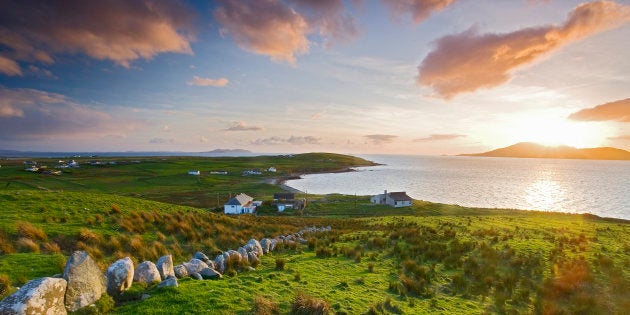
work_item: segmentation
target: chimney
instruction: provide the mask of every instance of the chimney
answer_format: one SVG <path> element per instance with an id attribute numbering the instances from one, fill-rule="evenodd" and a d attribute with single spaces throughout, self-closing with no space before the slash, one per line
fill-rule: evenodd
<path id="1" fill-rule="evenodd" d="M 384 190 L 384 195 L 387 195 L 387 190 Z"/>

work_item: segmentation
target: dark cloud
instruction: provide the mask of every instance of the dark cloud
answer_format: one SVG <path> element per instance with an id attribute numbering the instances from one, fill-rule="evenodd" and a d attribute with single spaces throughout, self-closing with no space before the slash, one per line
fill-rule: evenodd
<path id="1" fill-rule="evenodd" d="M 249 126 L 241 121 L 237 122 L 236 122 L 231 126 L 223 130 L 226 131 L 260 131 L 264 130 L 264 128 L 257 126 Z"/>
<path id="2" fill-rule="evenodd" d="M 592 108 L 583 109 L 568 116 L 568 119 L 580 121 L 609 121 L 630 122 L 630 98 L 620 100 L 599 105 Z"/>
<path id="3" fill-rule="evenodd" d="M 20 71 L 16 71 L 17 62 L 24 62 L 48 64 L 54 63 L 56 54 L 67 53 L 71 54 L 82 53 L 99 60 L 108 60 L 125 67 L 129 67 L 131 62 L 138 59 L 150 59 L 156 55 L 165 52 L 192 53 L 190 43 L 193 38 L 192 11 L 177 1 L 127 0 L 93 1 L 75 0 L 53 1 L 21 0 L 6 0 L 0 2 L 0 45 L 5 47 L 0 58 L 0 72 L 9 75 L 20 75 Z"/>
<path id="4" fill-rule="evenodd" d="M 296 56 L 307 53 L 311 44 L 308 38 L 309 35 L 316 33 L 324 40 L 324 44 L 328 45 L 332 42 L 345 41 L 355 37 L 359 33 L 353 17 L 346 13 L 343 1 L 339 0 L 297 0 L 289 1 L 267 0 L 222 0 L 221 5 L 214 11 L 214 17 L 221 26 L 220 33 L 224 35 L 230 35 L 238 46 L 245 50 L 258 54 L 269 56 L 274 61 L 296 62 Z"/>
<path id="5" fill-rule="evenodd" d="M 288 138 L 283 138 L 274 136 L 269 138 L 259 139 L 252 141 L 251 144 L 258 145 L 281 145 L 285 144 L 296 145 L 305 145 L 309 144 L 312 145 L 316 145 L 321 144 L 321 139 L 311 136 L 292 136 Z"/>
<path id="6" fill-rule="evenodd" d="M 370 135 L 365 135 L 364 137 L 371 141 L 374 144 L 380 145 L 381 144 L 390 143 L 394 141 L 394 140 L 399 137 L 394 135 L 378 134 L 374 134 Z"/>
<path id="7" fill-rule="evenodd" d="M 630 21 L 630 6 L 620 4 L 610 1 L 596 1 L 579 5 L 568 15 L 567 20 L 561 26 L 548 26 L 528 28 L 505 34 L 478 34 L 474 28 L 464 32 L 439 38 L 435 43 L 436 47 L 426 56 L 418 68 L 419 72 L 418 84 L 432 87 L 444 99 L 449 99 L 458 94 L 499 85 L 509 80 L 513 69 L 529 64 L 550 52 L 568 43 L 582 39 L 602 31 L 614 28 Z"/>
<path id="8" fill-rule="evenodd" d="M 451 140 L 463 137 L 466 137 L 466 135 L 458 134 L 432 134 L 427 137 L 414 139 L 413 141 L 416 142 L 434 141 L 438 141 Z"/>
<path id="9" fill-rule="evenodd" d="M 382 0 L 380 1 L 389 8 L 391 13 L 394 18 L 398 18 L 400 16 L 410 14 L 412 20 L 415 24 L 419 24 L 430 16 L 434 12 L 439 11 L 452 4 L 456 0 Z"/>
<path id="10" fill-rule="evenodd" d="M 43 137 L 52 137 L 68 139 L 72 139 L 96 135 L 101 135 L 109 133 L 118 134 L 132 130 L 140 125 L 140 122 L 114 116 L 91 107 L 74 102 L 62 95 L 30 89 L 13 89 L 0 87 L 0 139 L 7 140 L 33 139 Z"/>

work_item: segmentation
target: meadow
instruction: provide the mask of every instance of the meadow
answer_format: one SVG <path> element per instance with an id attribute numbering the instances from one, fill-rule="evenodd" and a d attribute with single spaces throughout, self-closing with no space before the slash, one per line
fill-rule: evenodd
<path id="1" fill-rule="evenodd" d="M 201 251 L 212 257 L 228 249 L 235 249 L 252 238 L 272 237 L 297 231 L 307 226 L 332 226 L 332 232 L 305 235 L 307 244 L 285 246 L 263 258 L 252 272 L 242 265 L 233 266 L 220 281 L 181 279 L 177 288 L 135 285 L 117 301 L 105 301 L 89 311 L 93 313 L 131 314 L 173 313 L 252 314 L 316 313 L 357 314 L 487 313 L 592 314 L 630 314 L 630 225 L 627 221 L 601 218 L 595 216 L 500 209 L 480 209 L 418 201 L 410 208 L 394 208 L 369 204 L 369 197 L 340 195 L 310 196 L 307 209 L 277 214 L 269 205 L 257 216 L 226 216 L 216 210 L 216 194 L 245 191 L 267 200 L 279 187 L 267 183 L 267 179 L 303 173 L 336 170 L 369 163 L 351 157 L 317 154 L 307 156 L 209 159 L 201 158 L 150 158 L 141 162 L 106 167 L 86 166 L 58 176 L 26 173 L 18 160 L 11 166 L 2 161 L 0 200 L 0 294 L 7 295 L 30 279 L 61 273 L 67 256 L 74 250 L 87 250 L 103 269 L 117 258 L 131 256 L 135 264 L 170 253 L 176 264 L 189 260 L 195 251 Z M 242 177 L 242 170 L 269 167 L 273 163 L 279 173 Z M 203 176 L 204 171 L 229 169 L 234 175 L 218 178 Z M 195 193 L 208 196 L 207 208 L 194 200 Z M 201 169 L 202 176 L 198 179 L 184 173 L 189 169 Z M 150 296 L 141 302 L 142 294 Z"/>

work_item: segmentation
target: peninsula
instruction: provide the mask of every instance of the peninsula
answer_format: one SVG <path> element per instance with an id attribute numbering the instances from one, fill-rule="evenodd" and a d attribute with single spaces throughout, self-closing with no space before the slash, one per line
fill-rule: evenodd
<path id="1" fill-rule="evenodd" d="M 621 149 L 609 147 L 587 148 L 578 148 L 567 146 L 546 146 L 531 142 L 522 142 L 510 146 L 482 153 L 468 154 L 461 154 L 457 156 L 503 157 L 528 158 L 576 159 L 605 160 L 630 160 L 630 152 Z"/>

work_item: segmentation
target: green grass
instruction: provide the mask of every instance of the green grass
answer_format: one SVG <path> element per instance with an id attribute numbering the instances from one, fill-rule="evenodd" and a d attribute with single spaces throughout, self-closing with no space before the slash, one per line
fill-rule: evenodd
<path id="1" fill-rule="evenodd" d="M 33 278 L 61 273 L 66 256 L 76 249 L 87 250 L 104 269 L 117 258 L 129 255 L 136 263 L 170 253 L 177 264 L 187 260 L 199 249 L 211 257 L 228 249 L 236 249 L 252 238 L 270 237 L 295 232 L 306 226 L 333 226 L 333 233 L 306 236 L 309 244 L 264 256 L 257 270 L 243 272 L 214 281 L 181 280 L 178 288 L 159 289 L 135 285 L 112 314 L 187 313 L 250 314 L 257 297 L 276 305 L 281 313 L 289 313 L 298 292 L 323 300 L 338 314 L 387 313 L 423 314 L 442 313 L 630 313 L 630 228 L 629 221 L 599 218 L 595 216 L 502 209 L 481 209 L 418 201 L 410 208 L 396 208 L 370 204 L 368 196 L 325 195 L 297 195 L 308 200 L 308 207 L 302 211 L 290 210 L 280 214 L 268 206 L 257 216 L 228 216 L 210 211 L 224 202 L 230 192 L 246 192 L 265 201 L 278 189 L 264 180 L 296 173 L 332 170 L 368 162 L 345 156 L 322 154 L 307 154 L 288 157 L 227 158 L 141 158 L 141 162 L 102 167 L 83 166 L 58 176 L 26 173 L 18 160 L 0 169 L 0 269 L 15 287 Z M 188 169 L 227 170 L 234 174 L 195 177 L 184 174 Z M 272 166 L 279 168 L 280 173 L 241 177 L 242 170 Z M 276 270 L 276 258 L 284 261 L 284 269 Z M 145 301 L 134 301 L 145 292 L 151 296 Z"/>

